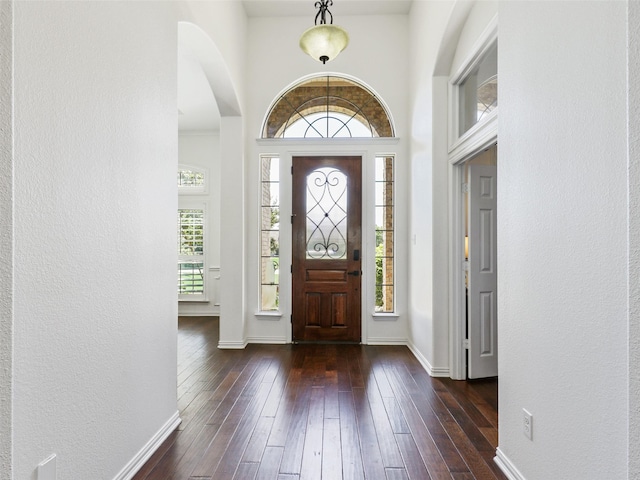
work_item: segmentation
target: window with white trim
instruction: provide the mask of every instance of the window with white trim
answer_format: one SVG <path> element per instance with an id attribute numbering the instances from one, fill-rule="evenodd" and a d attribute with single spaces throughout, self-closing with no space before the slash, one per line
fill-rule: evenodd
<path id="1" fill-rule="evenodd" d="M 334 75 L 322 75 L 304 80 L 280 95 L 270 109 L 263 127 L 262 138 L 301 138 L 394 137 L 393 125 L 385 107 L 373 92 L 363 85 L 351 79 Z"/>
<path id="2" fill-rule="evenodd" d="M 204 296 L 205 287 L 204 262 L 204 208 L 178 209 L 178 287 L 179 299 L 194 299 L 194 296 Z"/>
<path id="3" fill-rule="evenodd" d="M 492 112 L 497 108 L 498 102 L 497 53 L 497 42 L 494 42 L 462 81 L 457 85 L 458 97 L 458 136 L 460 137 L 478 123 L 482 122 Z"/>
<path id="4" fill-rule="evenodd" d="M 260 157 L 261 167 L 261 195 L 260 216 L 261 230 L 260 255 L 261 259 L 260 266 L 260 311 L 277 311 L 279 306 L 280 248 L 280 188 L 279 171 L 280 159 L 276 156 L 265 155 Z"/>
<path id="5" fill-rule="evenodd" d="M 177 173 L 177 181 L 179 196 L 179 205 L 177 219 L 178 243 L 177 282 L 178 297 L 179 301 L 201 301 L 206 299 L 205 270 L 206 262 L 205 235 L 205 202 L 193 200 L 206 193 L 207 177 L 205 170 L 186 165 L 179 165 Z"/>
<path id="6" fill-rule="evenodd" d="M 191 194 L 206 193 L 206 176 L 204 171 L 188 166 L 180 166 L 177 173 L 177 183 L 180 194 Z"/>
<path id="7" fill-rule="evenodd" d="M 376 281 L 375 290 L 375 313 L 394 313 L 394 307 L 394 171 L 394 157 L 387 155 L 375 157 L 375 233 L 376 237 L 375 262 Z"/>

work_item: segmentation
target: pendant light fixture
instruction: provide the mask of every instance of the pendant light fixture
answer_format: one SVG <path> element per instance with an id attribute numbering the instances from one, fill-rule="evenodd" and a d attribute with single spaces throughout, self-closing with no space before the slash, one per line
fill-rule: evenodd
<path id="1" fill-rule="evenodd" d="M 328 7 L 333 5 L 333 0 L 319 0 L 315 2 L 315 7 L 319 10 L 315 18 L 315 26 L 310 28 L 304 32 L 300 40 L 300 46 L 302 50 L 316 60 L 324 64 L 328 61 L 332 60 L 343 50 L 347 47 L 349 40 L 348 34 L 343 28 L 333 24 L 333 17 Z M 331 22 L 327 25 L 327 14 Z"/>

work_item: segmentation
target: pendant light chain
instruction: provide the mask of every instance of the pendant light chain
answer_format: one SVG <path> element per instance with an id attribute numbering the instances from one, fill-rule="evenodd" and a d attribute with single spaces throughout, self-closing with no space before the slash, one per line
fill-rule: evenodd
<path id="1" fill-rule="evenodd" d="M 319 9 L 315 19 L 315 24 L 318 25 L 318 17 L 320 17 L 320 24 L 326 24 L 326 14 L 328 13 L 330 17 L 330 24 L 333 24 L 333 15 L 328 9 L 329 6 L 333 6 L 333 0 L 320 0 L 315 3 L 315 7 Z"/>

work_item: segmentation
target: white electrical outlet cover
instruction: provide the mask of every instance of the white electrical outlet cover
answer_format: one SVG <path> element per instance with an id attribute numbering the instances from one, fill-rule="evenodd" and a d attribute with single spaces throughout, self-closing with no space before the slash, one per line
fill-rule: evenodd
<path id="1" fill-rule="evenodd" d="M 38 465 L 37 470 L 37 480 L 56 480 L 56 456 L 57 455 L 53 454 Z"/>
<path id="2" fill-rule="evenodd" d="M 531 440 L 532 440 L 532 414 L 525 409 L 523 409 L 523 432 L 525 436 Z"/>

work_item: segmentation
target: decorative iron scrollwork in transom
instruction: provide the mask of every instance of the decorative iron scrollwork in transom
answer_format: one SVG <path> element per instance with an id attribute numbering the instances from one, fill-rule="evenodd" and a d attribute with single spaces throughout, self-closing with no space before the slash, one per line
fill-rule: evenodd
<path id="1" fill-rule="evenodd" d="M 339 169 L 323 167 L 315 170 L 307 176 L 306 215 L 306 259 L 341 259 L 346 258 L 347 241 L 347 176 Z"/>

